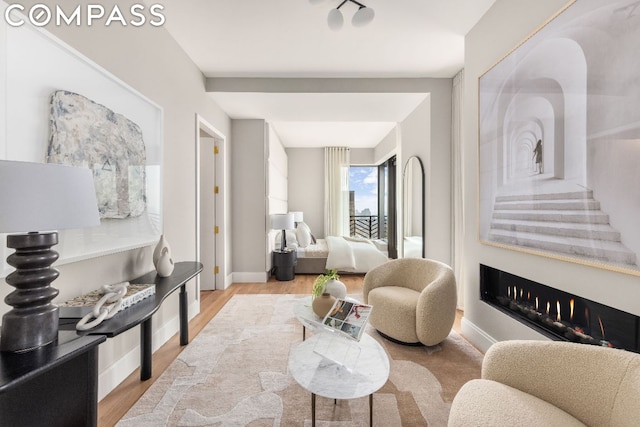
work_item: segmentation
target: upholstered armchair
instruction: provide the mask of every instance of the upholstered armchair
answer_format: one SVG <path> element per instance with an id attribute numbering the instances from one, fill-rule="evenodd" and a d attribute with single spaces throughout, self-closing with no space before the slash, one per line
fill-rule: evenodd
<path id="1" fill-rule="evenodd" d="M 463 385 L 453 400 L 448 423 L 449 427 L 465 426 L 584 426 L 638 426 L 640 421 L 640 354 L 622 350 L 577 343 L 550 341 L 529 341 L 516 340 L 496 343 L 489 348 L 483 360 L 481 379 L 472 380 Z"/>
<path id="2" fill-rule="evenodd" d="M 454 274 L 451 268 L 445 264 L 434 260 L 414 258 L 404 258 L 390 261 L 371 270 L 365 275 L 363 286 L 363 296 L 366 303 L 374 305 L 369 321 L 382 335 L 405 344 L 423 344 L 429 346 L 438 344 L 448 336 L 455 320 L 457 299 L 456 283 Z"/>

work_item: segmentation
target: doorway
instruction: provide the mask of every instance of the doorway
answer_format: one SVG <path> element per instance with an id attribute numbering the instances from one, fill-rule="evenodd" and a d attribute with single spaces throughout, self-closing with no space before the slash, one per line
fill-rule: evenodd
<path id="1" fill-rule="evenodd" d="M 225 214 L 224 158 L 225 137 L 198 115 L 197 116 L 196 163 L 196 259 L 203 264 L 203 269 L 198 278 L 199 290 L 213 290 L 226 288 L 225 272 L 225 243 L 224 234 Z"/>

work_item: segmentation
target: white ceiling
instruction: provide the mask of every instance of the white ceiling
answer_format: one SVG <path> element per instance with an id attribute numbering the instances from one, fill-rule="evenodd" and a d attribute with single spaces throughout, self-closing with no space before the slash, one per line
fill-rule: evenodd
<path id="1" fill-rule="evenodd" d="M 368 78 L 453 77 L 464 65 L 464 36 L 496 0 L 360 0 L 363 4 L 374 9 L 376 18 L 367 27 L 355 28 L 349 21 L 358 7 L 349 1 L 340 9 L 346 19 L 341 31 L 331 31 L 326 24 L 327 12 L 340 4 L 342 0 L 327 0 L 314 4 L 307 0 L 164 0 L 166 28 L 207 77 Z M 210 94 L 231 118 L 263 118 L 271 122 L 286 147 L 336 145 L 335 141 L 348 140 L 350 146 L 375 146 L 397 122 L 405 118 L 424 98 L 425 94 L 303 94 L 214 92 Z"/>

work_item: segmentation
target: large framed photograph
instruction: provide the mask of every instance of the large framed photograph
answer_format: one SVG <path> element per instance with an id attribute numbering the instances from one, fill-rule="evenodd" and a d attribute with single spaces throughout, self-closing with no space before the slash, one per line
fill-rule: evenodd
<path id="1" fill-rule="evenodd" d="M 640 113 L 640 57 L 636 54 L 640 34 L 640 2 L 620 1 L 577 0 L 571 2 L 479 78 L 479 238 L 483 243 L 628 273 L 639 276 L 640 234 Z"/>
<path id="2" fill-rule="evenodd" d="M 59 231 L 59 244 L 52 248 L 60 254 L 57 265 L 155 244 L 162 233 L 162 110 L 158 105 L 46 31 L 27 24 L 20 27 L 10 27 L 1 19 L 0 24 L 0 94 L 2 98 L 0 105 L 0 158 L 10 160 L 63 163 L 92 169 L 101 219 L 101 226 L 83 229 Z M 8 254 L 5 235 L 0 234 L 0 278 L 12 271 L 5 261 Z M 4 13 L 5 4 L 0 1 L 0 9 Z"/>

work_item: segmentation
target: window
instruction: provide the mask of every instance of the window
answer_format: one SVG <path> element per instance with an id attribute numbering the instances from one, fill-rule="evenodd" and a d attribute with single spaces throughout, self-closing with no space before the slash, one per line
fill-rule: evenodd
<path id="1" fill-rule="evenodd" d="M 351 237 L 379 238 L 378 221 L 378 208 L 379 204 L 378 195 L 378 166 L 351 166 L 349 173 L 349 201 L 350 233 Z"/>
<path id="2" fill-rule="evenodd" d="M 396 198 L 395 161 L 395 155 L 385 162 L 377 166 L 350 166 L 349 189 L 350 203 L 349 207 L 350 223 L 350 236 L 355 237 L 361 237 L 371 239 L 382 239 L 388 241 L 389 255 L 392 259 L 397 256 L 396 233 L 396 211 L 395 202 Z"/>

